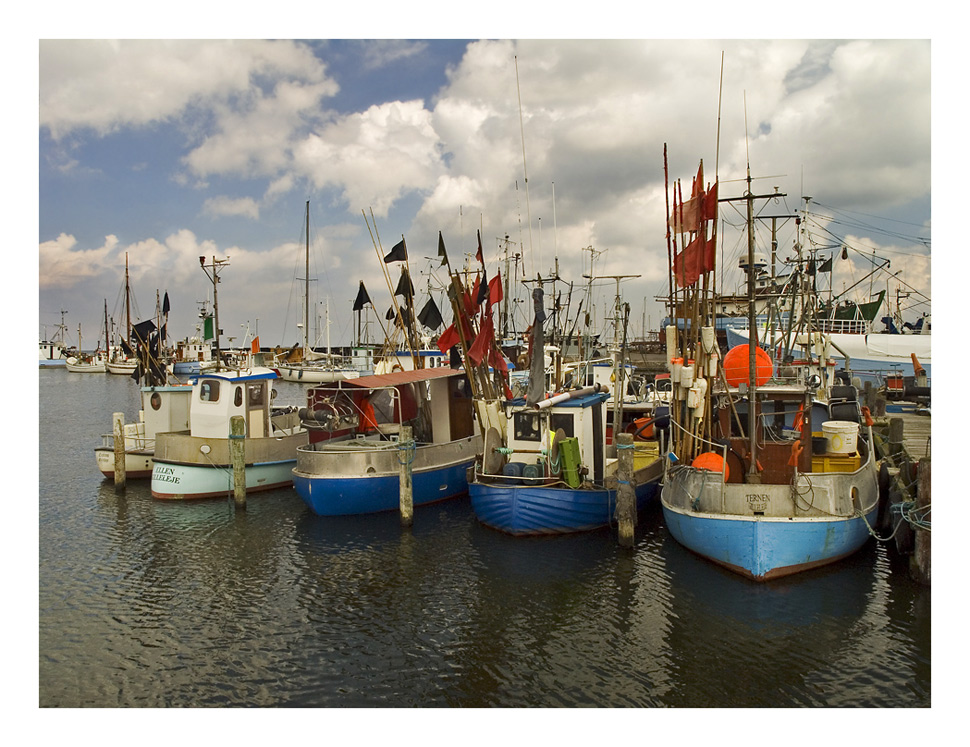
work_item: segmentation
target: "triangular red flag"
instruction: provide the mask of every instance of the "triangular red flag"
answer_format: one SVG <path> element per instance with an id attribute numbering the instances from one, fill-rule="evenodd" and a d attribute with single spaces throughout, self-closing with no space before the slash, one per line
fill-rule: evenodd
<path id="1" fill-rule="evenodd" d="M 490 304 L 497 304 L 504 298 L 500 273 L 497 272 L 496 276 L 491 279 L 488 284 L 489 298 Z"/>
<path id="2" fill-rule="evenodd" d="M 460 341 L 459 334 L 453 323 L 440 335 L 437 344 L 440 351 L 444 354 Z"/>

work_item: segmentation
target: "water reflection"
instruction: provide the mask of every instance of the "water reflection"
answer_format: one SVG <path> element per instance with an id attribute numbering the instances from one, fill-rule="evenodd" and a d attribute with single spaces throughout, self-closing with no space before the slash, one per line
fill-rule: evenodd
<path id="1" fill-rule="evenodd" d="M 416 509 L 412 528 L 402 528 L 396 512 L 364 517 L 316 517 L 290 489 L 250 496 L 245 511 L 236 511 L 230 499 L 187 503 L 152 500 L 147 483 L 132 482 L 121 494 L 94 469 L 93 446 L 111 412 L 132 398 L 121 383 L 65 381 L 42 394 L 40 497 L 40 701 L 43 706 L 629 706 L 634 707 L 929 706 L 929 591 L 913 585 L 874 543 L 843 563 L 769 584 L 754 584 L 692 555 L 668 537 L 659 509 L 641 514 L 635 549 L 620 548 L 611 529 L 566 537 L 512 538 L 479 525 L 466 498 Z M 52 414 L 77 418 L 77 429 L 59 427 Z M 83 409 L 77 405 L 78 393 L 91 399 Z"/>

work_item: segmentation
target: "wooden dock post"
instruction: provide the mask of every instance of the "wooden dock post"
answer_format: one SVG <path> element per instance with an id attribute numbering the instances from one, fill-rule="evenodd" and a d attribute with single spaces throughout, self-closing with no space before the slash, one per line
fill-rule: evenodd
<path id="1" fill-rule="evenodd" d="M 123 492 L 126 488 L 126 473 L 124 423 L 124 413 L 116 411 L 113 415 L 114 474 L 114 484 L 116 491 Z"/>
<path id="2" fill-rule="evenodd" d="M 898 458 L 903 452 L 904 422 L 902 418 L 898 417 L 890 417 L 889 422 L 888 447 L 891 455 Z"/>
<path id="3" fill-rule="evenodd" d="M 402 425 L 400 429 L 398 447 L 398 453 L 400 468 L 400 517 L 402 526 L 410 527 L 413 522 L 412 462 L 414 451 L 414 445 L 412 437 L 412 426 Z"/>
<path id="4" fill-rule="evenodd" d="M 915 533 L 914 551 L 911 561 L 911 571 L 916 581 L 929 587 L 931 574 L 931 531 L 927 528 L 916 528 Z M 923 458 L 918 462 L 917 473 L 916 508 L 916 515 L 929 526 L 931 515 L 931 497 L 931 460 L 928 456 Z"/>
<path id="5" fill-rule="evenodd" d="M 244 417 L 236 415 L 231 417 L 230 424 L 229 447 L 233 478 L 234 489 L 233 493 L 235 506 L 244 510 L 246 506 L 246 488 L 245 447 L 246 425 Z"/>
<path id="6" fill-rule="evenodd" d="M 634 470 L 634 448 L 633 435 L 628 433 L 617 434 L 617 454 L 618 458 L 617 481 L 618 481 L 616 515 L 618 522 L 618 534 L 619 544 L 624 547 L 632 547 L 634 543 L 634 533 L 636 522 L 635 490 L 632 482 Z"/>

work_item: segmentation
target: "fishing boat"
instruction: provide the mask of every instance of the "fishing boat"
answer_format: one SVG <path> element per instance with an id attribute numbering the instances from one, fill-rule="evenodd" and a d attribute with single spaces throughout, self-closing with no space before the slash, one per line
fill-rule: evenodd
<path id="1" fill-rule="evenodd" d="M 141 408 L 137 422 L 123 424 L 125 471 L 126 479 L 147 479 L 152 477 L 156 433 L 184 431 L 189 430 L 189 408 L 192 390 L 191 385 L 155 386 L 141 387 Z M 106 479 L 115 479 L 116 458 L 113 433 L 102 435 L 102 445 L 94 450 L 97 466 Z"/>
<path id="2" fill-rule="evenodd" d="M 73 351 L 69 352 L 65 340 L 66 327 L 64 323 L 64 317 L 67 311 L 61 310 L 61 321 L 52 337 L 48 340 L 45 326 L 45 334 L 39 342 L 39 368 L 54 367 L 63 368 L 66 364 L 66 359 Z"/>
<path id="3" fill-rule="evenodd" d="M 272 403 L 276 393 L 272 384 L 279 376 L 270 368 L 257 366 L 229 369 L 218 363 L 222 358 L 220 341 L 218 296 L 219 274 L 229 262 L 213 258 L 208 266 L 203 256 L 200 263 L 213 285 L 213 321 L 216 367 L 200 374 L 192 382 L 188 430 L 156 433 L 151 488 L 153 497 L 171 500 L 197 499 L 224 496 L 233 492 L 235 488 L 229 441 L 241 438 L 231 434 L 233 419 L 239 416 L 244 422 L 243 446 L 247 492 L 263 491 L 292 485 L 292 469 L 295 464 L 297 448 L 308 443 L 307 430 L 301 425 L 297 406 L 273 407 Z"/>
<path id="4" fill-rule="evenodd" d="M 274 395 L 273 383 L 278 377 L 272 369 L 261 367 L 234 370 L 220 369 L 200 374 L 192 383 L 187 430 L 155 433 L 151 493 L 156 498 L 174 500 L 223 497 L 234 491 L 233 471 L 230 453 L 230 435 L 231 419 L 240 415 L 245 421 L 244 443 L 246 487 L 247 493 L 291 486 L 297 449 L 309 443 L 307 430 L 301 425 L 296 406 L 275 408 L 271 405 Z"/>
<path id="5" fill-rule="evenodd" d="M 325 516 L 364 514 L 398 509 L 400 504 L 400 477 L 403 460 L 410 461 L 413 506 L 421 506 L 467 493 L 467 471 L 481 450 L 482 439 L 476 428 L 464 371 L 444 367 L 361 377 L 314 387 L 307 391 L 307 406 L 299 414 L 309 433 L 309 443 L 298 448 L 293 480 L 296 491 L 315 514 Z M 399 435 L 403 425 L 411 426 L 414 441 L 402 443 Z"/>
<path id="6" fill-rule="evenodd" d="M 151 319 L 132 326 L 134 344 L 133 359 L 136 363 L 132 376 L 140 385 L 141 407 L 136 422 L 122 424 L 125 479 L 149 479 L 152 475 L 155 446 L 155 438 L 158 433 L 190 430 L 189 417 L 192 389 L 192 385 L 170 382 L 167 361 L 162 359 L 164 324 L 160 329 Z M 115 436 L 114 432 L 102 435 L 102 445 L 94 450 L 98 468 L 106 478 L 114 479 L 116 470 Z M 168 314 L 167 294 L 162 313 Z"/>
<path id="7" fill-rule="evenodd" d="M 79 323 L 78 330 L 78 351 L 76 355 L 69 356 L 65 361 L 65 365 L 68 371 L 72 373 L 106 373 L 106 358 L 103 351 L 98 348 L 92 353 L 85 353 L 81 352 L 81 326 Z"/>
<path id="8" fill-rule="evenodd" d="M 359 371 L 331 353 L 329 338 L 329 301 L 327 307 L 327 353 L 322 354 L 312 350 L 309 343 L 310 312 L 309 307 L 309 287 L 310 227 L 309 200 L 306 204 L 305 224 L 306 228 L 303 320 L 301 325 L 302 335 L 302 348 L 292 350 L 285 356 L 280 357 L 273 366 L 283 380 L 304 383 L 327 383 L 356 378 L 360 375 Z"/>
<path id="9" fill-rule="evenodd" d="M 124 305 L 124 317 L 123 322 L 125 334 L 118 345 L 113 344 L 109 346 L 106 366 L 108 374 L 132 376 L 137 366 L 137 360 L 134 354 L 133 344 L 131 333 L 132 329 L 131 308 L 131 293 L 129 279 L 128 257 L 126 252 L 125 274 L 123 287 Z M 105 300 L 105 314 L 107 318 L 107 306 Z"/>
<path id="10" fill-rule="evenodd" d="M 598 383 L 548 396 L 543 390 L 546 379 L 542 356 L 535 355 L 531 363 L 529 392 L 523 397 L 500 401 L 501 415 L 488 421 L 481 460 L 476 462 L 468 490 L 473 509 L 480 523 L 515 536 L 573 533 L 608 527 L 614 519 L 620 482 L 616 444 L 607 449 L 607 418 L 610 389 Z M 637 510 L 642 510 L 656 493 L 663 470 L 657 441 L 635 442 L 633 475 L 627 480 L 633 484 Z M 536 317 L 532 327 L 532 350 L 543 350 L 543 291 L 541 285 L 532 291 Z"/>
<path id="11" fill-rule="evenodd" d="M 507 400 L 502 403 L 509 429 L 504 435 L 492 427 L 485 436 L 483 458 L 477 463 L 468 489 L 473 510 L 482 524 L 513 535 L 562 534 L 592 530 L 608 526 L 613 521 L 620 478 L 617 473 L 618 459 L 608 456 L 606 441 L 607 400 L 610 393 L 597 385 L 562 393 L 531 405 L 524 399 Z M 656 440 L 644 443 L 635 442 L 633 479 L 637 510 L 643 510 L 657 491 L 663 468 Z"/>
<path id="12" fill-rule="evenodd" d="M 870 419 L 860 406 L 853 386 L 830 386 L 819 396 L 819 381 L 786 383 L 774 380 L 773 360 L 757 343 L 733 348 L 721 359 L 715 340 L 712 309 L 704 301 L 703 292 L 714 269 L 713 260 L 691 275 L 677 271 L 681 308 L 697 308 L 700 312 L 666 328 L 667 351 L 674 391 L 670 422 L 670 445 L 661 496 L 665 524 L 673 537 L 687 549 L 754 581 L 766 581 L 832 563 L 859 550 L 868 539 L 878 511 L 878 483 Z M 707 219 L 716 227 L 713 215 L 699 221 L 681 241 L 682 252 L 678 252 L 677 239 L 668 231 L 670 254 L 680 268 L 688 264 L 684 257 L 690 247 L 716 240 L 707 236 Z M 753 197 L 749 168 L 747 192 L 749 254 L 753 253 Z M 704 189 L 701 165 L 691 199 L 701 199 L 717 189 Z M 755 330 L 754 284 L 749 281 L 749 329 Z M 675 196 L 673 211 L 682 210 Z"/>

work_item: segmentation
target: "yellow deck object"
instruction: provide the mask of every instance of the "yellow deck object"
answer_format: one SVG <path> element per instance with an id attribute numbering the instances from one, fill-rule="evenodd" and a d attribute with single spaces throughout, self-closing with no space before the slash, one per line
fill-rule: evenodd
<path id="1" fill-rule="evenodd" d="M 813 473 L 824 472 L 854 472 L 861 468 L 861 455 L 857 454 L 849 455 L 827 453 L 822 455 L 813 455 L 812 460 L 812 469 Z"/>

